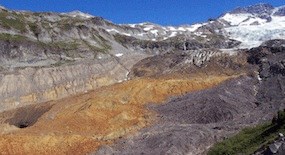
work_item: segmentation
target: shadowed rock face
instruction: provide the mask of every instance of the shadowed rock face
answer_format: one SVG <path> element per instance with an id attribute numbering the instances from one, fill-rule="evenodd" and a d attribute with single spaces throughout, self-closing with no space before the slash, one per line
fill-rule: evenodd
<path id="1" fill-rule="evenodd" d="M 280 8 L 277 12 L 275 12 L 276 17 L 277 16 L 285 16 L 285 7 Z"/>
<path id="2" fill-rule="evenodd" d="M 39 105 L 32 105 L 20 108 L 15 111 L 10 111 L 2 113 L 1 114 L 1 119 L 6 118 L 9 116 L 12 118 L 5 119 L 0 121 L 5 121 L 1 123 L 7 123 L 11 125 L 13 125 L 19 128 L 24 128 L 29 127 L 35 124 L 39 118 L 47 112 L 52 108 L 52 104 L 48 104 L 47 102 L 47 104 Z"/>
<path id="3" fill-rule="evenodd" d="M 259 92 L 257 95 L 258 101 L 262 103 L 263 104 L 267 104 L 268 102 L 278 104 L 284 102 L 285 94 L 285 44 L 284 40 L 274 40 L 263 43 L 263 46 L 256 48 L 250 50 L 249 53 L 250 55 L 248 59 L 249 62 L 255 64 L 259 66 L 259 75 L 262 79 Z"/>

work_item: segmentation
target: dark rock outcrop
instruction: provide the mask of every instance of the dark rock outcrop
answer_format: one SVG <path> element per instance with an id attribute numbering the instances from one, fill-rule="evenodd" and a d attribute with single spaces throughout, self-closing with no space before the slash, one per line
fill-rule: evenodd
<path id="1" fill-rule="evenodd" d="M 284 6 L 280 8 L 273 14 L 276 16 L 285 16 L 285 7 Z"/>
<path id="2" fill-rule="evenodd" d="M 230 12 L 231 13 L 235 14 L 244 13 L 259 14 L 271 14 L 274 8 L 272 5 L 263 3 L 259 3 L 261 4 L 258 4 L 246 7 L 240 7 Z"/>
<path id="3" fill-rule="evenodd" d="M 130 73 L 130 77 L 155 76 L 160 76 L 175 73 L 189 74 L 194 76 L 200 74 L 200 73 L 209 75 L 214 74 L 238 74 L 247 70 L 246 60 L 245 62 L 246 56 L 242 52 L 236 55 L 231 56 L 217 49 L 198 49 L 200 50 L 177 51 L 173 51 L 161 54 L 141 60 L 141 61 L 134 65 Z M 231 52 L 236 52 L 235 50 Z"/>
<path id="4" fill-rule="evenodd" d="M 261 82 L 260 90 L 257 96 L 259 101 L 265 104 L 269 102 L 274 102 L 275 104 L 279 104 L 283 102 L 284 102 L 285 96 L 285 49 L 284 45 L 285 41 L 283 40 L 273 40 L 266 42 L 260 47 L 251 49 L 249 52 L 250 55 L 248 59 L 248 62 L 255 64 L 259 66 L 259 75 L 262 81 Z"/>

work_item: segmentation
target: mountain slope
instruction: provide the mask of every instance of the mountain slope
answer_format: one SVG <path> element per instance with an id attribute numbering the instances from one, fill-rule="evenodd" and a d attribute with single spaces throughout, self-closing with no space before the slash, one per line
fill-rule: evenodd
<path id="1" fill-rule="evenodd" d="M 1 151 L 7 154 L 84 154 L 88 153 L 101 154 L 138 154 L 142 153 L 153 154 L 204 154 L 214 143 L 234 134 L 247 126 L 251 126 L 269 120 L 284 105 L 284 56 L 284 7 L 275 8 L 266 4 L 258 4 L 228 12 L 219 17 L 200 24 L 177 26 L 165 26 L 149 23 L 118 25 L 104 19 L 77 11 L 66 13 L 36 13 L 25 11 L 12 11 L 0 7 L 0 145 Z"/>

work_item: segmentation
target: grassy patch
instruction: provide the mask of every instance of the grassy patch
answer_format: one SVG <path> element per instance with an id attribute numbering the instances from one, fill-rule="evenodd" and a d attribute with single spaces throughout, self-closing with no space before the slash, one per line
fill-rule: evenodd
<path id="1" fill-rule="evenodd" d="M 63 60 L 59 61 L 51 65 L 53 67 L 57 67 L 61 66 L 65 64 L 72 63 L 75 61 L 73 60 Z"/>
<path id="2" fill-rule="evenodd" d="M 79 45 L 76 41 L 72 42 L 68 42 L 58 41 L 60 42 L 55 42 L 50 44 L 51 46 L 56 47 L 60 49 L 67 50 L 67 51 L 70 50 L 74 50 L 78 49 Z"/>
<path id="3" fill-rule="evenodd" d="M 74 18 L 70 19 L 72 18 L 65 18 L 67 19 L 63 19 L 57 22 L 59 28 L 60 28 L 66 31 L 70 30 L 77 24 L 81 24 L 85 21 L 81 19 Z"/>
<path id="4" fill-rule="evenodd" d="M 32 22 L 28 22 L 29 27 L 32 32 L 38 37 L 38 35 L 39 35 L 41 31 L 37 24 Z"/>
<path id="5" fill-rule="evenodd" d="M 0 11 L 0 25 L 4 27 L 4 28 L 11 29 L 12 29 L 12 28 L 20 31 L 21 32 L 26 32 L 26 25 L 25 23 L 24 16 L 19 14 L 13 13 L 6 11 Z"/>
<path id="6" fill-rule="evenodd" d="M 13 35 L 5 33 L 1 33 L 0 36 L 0 40 L 9 41 L 22 41 L 28 39 L 26 37 L 18 35 Z"/>
<path id="7" fill-rule="evenodd" d="M 106 44 L 102 44 L 101 46 L 103 46 L 101 48 L 96 46 L 91 45 L 90 43 L 84 40 L 81 41 L 85 42 L 83 43 L 89 47 L 89 49 L 90 49 L 95 52 L 95 54 L 96 56 L 97 52 L 104 53 L 108 52 L 108 50 L 112 49 L 110 48 L 112 47 Z"/>
<path id="8" fill-rule="evenodd" d="M 285 127 L 284 123 L 285 119 L 285 112 L 283 111 L 279 111 L 278 113 L 278 117 L 276 121 L 274 121 L 262 124 L 255 127 L 247 128 L 244 129 L 236 135 L 232 137 L 214 145 L 210 150 L 207 155 L 225 155 L 244 154 L 252 154 L 260 148 L 262 147 L 266 147 L 276 139 L 278 135 L 278 133 L 285 133 Z"/>

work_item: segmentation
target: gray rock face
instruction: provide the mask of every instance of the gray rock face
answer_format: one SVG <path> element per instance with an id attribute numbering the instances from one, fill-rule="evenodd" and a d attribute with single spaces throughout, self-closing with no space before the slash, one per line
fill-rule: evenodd
<path id="1" fill-rule="evenodd" d="M 135 64 L 130 72 L 130 77 L 153 77 L 167 75 L 175 73 L 191 75 L 195 76 L 195 74 L 200 74 L 200 73 L 208 75 L 215 74 L 213 75 L 221 74 L 219 75 L 232 74 L 238 74 L 246 70 L 248 66 L 244 65 L 245 57 L 241 51 L 238 55 L 229 56 L 230 53 L 235 53 L 238 51 L 226 51 L 226 52 L 216 49 L 200 49 L 198 50 L 174 51 L 165 53 L 144 59 Z"/>
<path id="2" fill-rule="evenodd" d="M 276 16 L 285 16 L 285 7 L 284 6 L 280 8 L 273 14 Z"/>
<path id="3" fill-rule="evenodd" d="M 249 52 L 251 56 L 249 57 L 248 61 L 251 63 L 259 65 L 259 72 L 261 79 L 262 77 L 261 86 L 261 90 L 258 94 L 258 97 L 259 101 L 265 104 L 268 102 L 275 102 L 275 104 L 279 104 L 283 102 L 284 102 L 285 96 L 285 53 L 284 40 L 274 40 L 266 42 L 261 47 L 252 49 Z"/>
<path id="4" fill-rule="evenodd" d="M 103 60 L 91 61 L 84 60 L 84 62 L 78 62 L 71 64 L 67 64 L 56 67 L 27 67 L 24 69 L 16 69 L 7 73 L 7 72 L 0 74 L 0 98 L 1 102 L 0 107 L 1 111 L 22 106 L 29 104 L 43 102 L 51 100 L 55 100 L 61 98 L 80 93 L 100 87 L 112 84 L 126 80 L 130 67 L 138 61 L 147 55 L 129 54 L 128 57 L 119 59 L 115 57 L 107 58 Z"/>
<path id="5" fill-rule="evenodd" d="M 271 14 L 274 8 L 272 5 L 263 3 L 259 3 L 261 4 L 258 4 L 246 7 L 241 7 L 234 10 L 229 13 L 232 13 L 236 14 L 243 13 L 259 14 Z"/>
<path id="6" fill-rule="evenodd" d="M 221 51 L 215 50 L 203 49 L 199 49 L 201 50 L 193 50 L 176 52 L 170 52 L 163 54 L 154 56 L 143 60 L 134 65 L 130 73 L 131 78 L 132 77 L 153 76 L 168 74 L 169 74 L 177 72 L 185 72 L 189 67 L 189 72 L 192 65 L 195 69 L 195 65 L 197 67 L 202 67 L 208 61 L 213 57 L 216 56 L 221 55 Z"/>
<path id="7" fill-rule="evenodd" d="M 0 41 L 0 65 L 5 68 L 25 67 L 28 66 L 43 66 L 50 65 L 54 63 L 59 61 L 61 57 L 61 54 L 57 48 L 52 48 L 47 46 L 43 46 L 27 40 L 17 41 L 12 41 L 6 40 L 8 41 Z"/>

